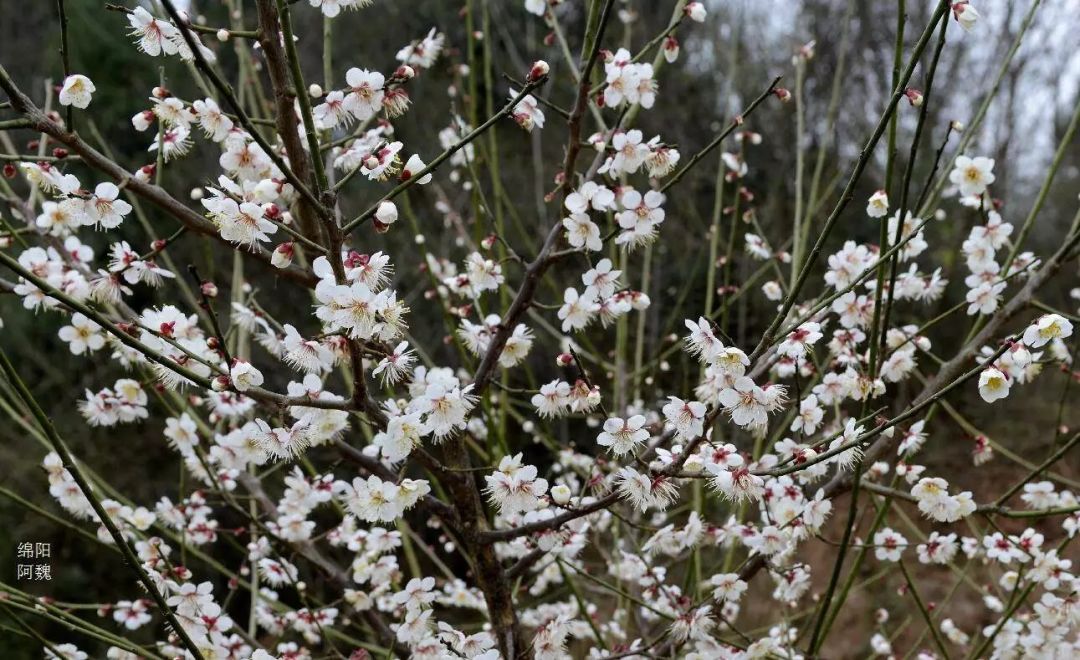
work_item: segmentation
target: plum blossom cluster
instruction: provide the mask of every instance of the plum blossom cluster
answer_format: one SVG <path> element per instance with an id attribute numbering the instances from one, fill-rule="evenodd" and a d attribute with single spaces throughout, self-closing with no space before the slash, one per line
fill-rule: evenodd
<path id="1" fill-rule="evenodd" d="M 50 497 L 95 540 L 133 553 L 141 589 L 75 611 L 100 618 L 92 627 L 48 601 L 26 601 L 111 645 L 106 658 L 185 657 L 290 660 L 345 654 L 435 658 L 816 658 L 866 561 L 900 594 L 880 608 L 865 650 L 884 657 L 900 654 L 891 615 L 919 616 L 923 580 L 958 575 L 986 612 L 926 616 L 934 642 L 975 657 L 1071 657 L 1078 649 L 1080 583 L 1067 547 L 1080 530 L 1080 503 L 1069 478 L 1054 467 L 1078 443 L 1059 412 L 1047 458 L 1015 457 L 963 416 L 976 391 L 987 404 L 1007 397 L 1013 385 L 1072 378 L 1073 315 L 1033 298 L 1033 291 L 1077 255 L 1075 227 L 1054 255 L 1029 253 L 998 199 L 993 159 L 961 153 L 946 161 L 938 193 L 900 196 L 895 179 L 870 182 L 865 210 L 847 211 L 853 187 L 823 224 L 778 228 L 755 198 L 773 195 L 754 147 L 771 138 L 753 112 L 766 101 L 807 101 L 774 82 L 711 143 L 683 146 L 635 126 L 637 116 L 679 102 L 661 94 L 660 73 L 678 60 L 685 29 L 708 18 L 703 2 L 678 2 L 671 20 L 636 51 L 638 15 L 629 6 L 587 14 L 592 51 L 575 60 L 561 18 L 575 11 L 559 0 L 525 0 L 524 9 L 550 26 L 550 58 L 568 52 L 566 85 L 543 59 L 495 84 L 488 21 L 511 9 L 467 17 L 474 31 L 460 41 L 435 29 L 396 50 L 385 74 L 358 54 L 338 63 L 326 51 L 326 85 L 305 84 L 292 29 L 314 16 L 332 36 L 372 0 L 257 3 L 260 30 L 243 30 L 243 14 L 232 15 L 213 48 L 198 39 L 211 29 L 162 0 L 173 21 L 140 7 L 125 13 L 138 49 L 148 56 L 177 55 L 200 76 L 194 97 L 156 86 L 130 119 L 150 161 L 129 174 L 52 117 L 34 132 L 78 151 L 81 159 L 25 159 L 11 172 L 28 192 L 21 231 L 0 234 L 0 262 L 16 275 L 8 288 L 27 310 L 42 312 L 74 359 L 108 361 L 110 387 L 86 390 L 77 407 L 90 428 L 132 425 L 145 440 L 170 446 L 182 477 L 151 504 L 132 501 L 57 442 L 42 462 Z M 699 162 L 714 162 L 714 220 L 702 242 L 706 275 L 675 297 L 652 278 L 674 232 L 692 232 L 695 195 L 671 190 Z M 536 195 L 548 234 L 507 230 L 527 216 L 492 164 L 503 151 L 527 148 L 540 160 L 564 122 L 570 129 L 549 190 Z M 952 423 L 974 438 L 973 465 L 1014 460 L 1027 475 L 996 491 L 943 463 L 957 445 Z M 450 119 L 426 128 L 442 153 L 421 158 L 422 136 L 401 117 L 440 80 L 449 80 Z M 192 257 L 214 280 L 180 278 L 174 242 L 196 233 L 231 259 Z M 185 227 L 139 252 L 131 238 L 149 205 Z M 181 201 L 168 192 L 181 163 L 198 153 L 217 163 Z M 70 74 L 59 90 L 60 105 L 84 111 L 101 92 L 85 74 Z M 221 43 L 232 41 L 244 77 L 240 96 L 222 83 Z M 976 29 L 980 14 L 968 1 L 944 4 L 934 19 Z M 956 235 L 960 269 L 930 263 L 961 218 L 971 232 Z M 854 231 L 826 242 L 837 218 L 873 225 L 881 240 Z M 46 657 L 90 657 L 73 644 L 50 645 Z M 963 301 L 949 311 L 948 280 L 964 281 Z M 907 87 L 905 111 L 936 100 Z M 623 40 L 595 28 L 598 20 L 622 21 Z M 801 77 L 814 56 L 811 42 L 793 60 Z M 109 180 L 84 188 L 82 167 Z M 964 332 L 939 333 L 938 322 L 961 324 Z M 11 109 L 30 114 L 20 97 L 9 93 Z"/>

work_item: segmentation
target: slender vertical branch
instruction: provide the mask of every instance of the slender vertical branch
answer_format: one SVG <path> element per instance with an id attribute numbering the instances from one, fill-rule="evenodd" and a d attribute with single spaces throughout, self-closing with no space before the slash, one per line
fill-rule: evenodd
<path id="1" fill-rule="evenodd" d="M 900 186 L 900 198 L 897 207 L 897 223 L 890 243 L 896 244 L 901 241 L 906 218 L 909 211 L 909 202 L 910 188 L 923 132 L 928 115 L 929 104 L 935 75 L 942 51 L 946 42 L 946 33 L 949 21 L 941 21 L 939 37 L 926 78 L 926 88 L 922 90 L 923 100 L 908 156 L 904 174 Z M 896 252 L 889 263 L 889 282 L 886 292 L 879 349 L 879 354 L 883 363 L 885 345 L 894 298 L 894 293 L 901 254 Z M 887 222 L 883 222 L 883 226 L 887 226 Z"/>
<path id="2" fill-rule="evenodd" d="M 171 0 L 160 0 L 192 52 L 194 61 L 198 70 L 205 74 L 236 115 L 238 120 L 251 137 L 263 150 L 300 194 L 304 198 L 317 209 L 320 205 L 318 199 L 312 192 L 304 178 L 294 171 L 295 163 L 291 167 L 280 156 L 275 148 L 260 133 L 240 103 L 233 89 L 207 61 L 201 50 L 201 46 L 188 28 L 188 23 L 182 19 Z M 268 34 L 265 26 L 260 29 L 260 42 L 265 52 L 271 43 L 274 49 L 279 51 L 281 47 L 278 38 L 278 31 Z M 295 135 L 295 130 L 284 131 L 279 123 L 279 133 L 287 145 L 291 133 Z M 259 0 L 259 5 L 261 9 L 270 0 Z M 293 114 L 290 105 L 289 114 Z M 265 13 L 260 11 L 260 17 Z"/>
<path id="3" fill-rule="evenodd" d="M 0 368 L 47 437 L 53 449 L 60 457 L 64 467 L 70 474 L 123 555 L 126 563 L 146 590 L 185 648 L 196 658 L 203 657 L 198 647 L 178 620 L 159 589 L 143 567 L 134 550 L 85 478 L 66 445 L 56 431 L 49 416 L 43 411 L 15 369 L 4 350 L 0 348 Z"/>
<path id="4" fill-rule="evenodd" d="M 986 93 L 973 118 L 968 122 L 963 135 L 956 150 L 956 154 L 963 154 L 978 133 L 985 116 L 1003 81 L 1019 49 L 1028 30 L 1032 24 L 1035 15 L 1041 4 L 1042 0 L 1032 0 L 1031 5 L 1023 20 L 1019 31 L 1009 48 L 998 69 L 990 88 Z M 935 184 L 931 193 L 927 196 L 925 205 L 921 204 L 916 207 L 919 211 L 917 215 L 925 214 L 938 200 L 948 181 L 948 171 L 944 171 Z"/>
<path id="5" fill-rule="evenodd" d="M 68 19 L 65 6 L 65 0 L 57 0 L 57 5 L 61 34 L 60 54 L 62 63 L 64 78 L 66 83 L 67 77 L 71 75 L 70 57 L 69 30 Z M 75 130 L 73 111 L 73 106 L 67 105 L 65 113 L 65 122 L 68 130 L 74 132 Z"/>
<path id="6" fill-rule="evenodd" d="M 793 226 L 793 242 L 791 266 L 792 279 L 798 273 L 803 253 L 803 232 L 802 228 L 803 220 L 804 198 L 805 127 L 805 112 L 803 94 L 804 81 L 806 76 L 807 58 L 800 55 L 796 55 L 795 81 L 796 138 L 795 142 L 796 160 L 795 185 L 795 206 Z"/>
<path id="7" fill-rule="evenodd" d="M 855 186 L 861 177 L 877 144 L 884 132 L 911 76 L 939 21 L 944 19 L 949 0 L 940 0 L 929 24 L 916 44 L 906 69 L 895 87 L 891 98 L 879 119 L 875 129 L 862 150 L 841 196 L 826 222 L 806 261 L 801 268 L 798 276 L 792 284 L 783 304 L 750 356 L 751 362 L 755 361 L 773 341 L 779 328 L 798 298 L 814 264 L 822 251 L 828 238 L 844 210 L 853 198 Z"/>

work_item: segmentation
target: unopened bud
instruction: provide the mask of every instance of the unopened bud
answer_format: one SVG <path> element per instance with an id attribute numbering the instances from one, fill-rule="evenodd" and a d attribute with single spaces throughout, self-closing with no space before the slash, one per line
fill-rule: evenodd
<path id="1" fill-rule="evenodd" d="M 314 83 L 309 86 L 308 92 L 310 97 L 317 99 L 322 97 L 324 93 L 323 88 L 319 85 Z"/>
<path id="2" fill-rule="evenodd" d="M 562 353 L 557 356 L 556 362 L 558 367 L 566 367 L 571 365 L 574 361 L 572 354 L 568 353 Z"/>
<path id="3" fill-rule="evenodd" d="M 413 154 L 407 161 L 399 177 L 402 181 L 410 179 L 415 175 L 425 170 L 427 166 L 417 154 Z M 430 172 L 420 177 L 417 182 L 421 185 L 425 185 L 431 181 L 432 177 Z"/>
<path id="4" fill-rule="evenodd" d="M 398 211 L 396 205 L 390 201 L 384 201 L 379 204 L 375 213 L 374 219 L 376 224 L 376 228 L 382 227 L 381 231 L 386 231 L 391 225 L 397 221 L 398 217 Z"/>
<path id="5" fill-rule="evenodd" d="M 148 164 L 138 169 L 135 173 L 135 179 L 145 183 L 150 181 L 153 177 L 157 167 L 153 164 Z"/>
<path id="6" fill-rule="evenodd" d="M 288 268 L 292 262 L 294 254 L 293 242 L 285 242 L 277 245 L 271 256 L 271 264 L 277 268 L 282 269 Z"/>
<path id="7" fill-rule="evenodd" d="M 534 62 L 526 78 L 526 82 L 534 82 L 549 74 L 550 68 L 547 62 L 543 60 L 539 60 Z"/>
<path id="8" fill-rule="evenodd" d="M 921 107 L 923 103 L 923 95 L 921 91 L 911 88 L 907 88 L 904 93 L 913 107 Z"/>
<path id="9" fill-rule="evenodd" d="M 788 89 L 784 88 L 777 88 L 773 90 L 773 94 L 782 102 L 786 102 L 790 101 L 791 97 L 791 93 Z"/>
<path id="10" fill-rule="evenodd" d="M 680 51 L 680 45 L 676 37 L 672 35 L 665 38 L 663 45 L 663 52 L 665 59 L 669 64 L 677 61 Z"/>
<path id="11" fill-rule="evenodd" d="M 63 159 L 67 157 L 69 153 L 66 149 L 58 147 L 53 149 L 53 156 L 58 159 Z"/>
<path id="12" fill-rule="evenodd" d="M 602 396 L 598 386 L 594 386 L 589 392 L 586 398 L 588 404 L 593 407 L 600 405 L 602 401 Z"/>
<path id="13" fill-rule="evenodd" d="M 225 29 L 219 29 L 216 34 L 217 39 L 221 42 L 225 42 L 229 40 L 230 36 L 231 36 L 229 31 Z"/>
<path id="14" fill-rule="evenodd" d="M 563 484 L 559 484 L 553 487 L 552 487 L 550 492 L 552 499 L 556 504 L 565 505 L 569 502 L 572 494 L 570 488 Z"/>
<path id="15" fill-rule="evenodd" d="M 219 392 L 225 391 L 229 389 L 231 382 L 229 377 L 223 374 L 214 378 L 211 383 L 211 386 L 214 391 Z"/>
<path id="16" fill-rule="evenodd" d="M 701 2 L 690 2 L 684 9 L 685 14 L 692 20 L 699 23 L 703 23 L 707 15 L 707 12 L 704 6 Z"/>
<path id="17" fill-rule="evenodd" d="M 486 236 L 482 239 L 481 244 L 482 249 L 486 250 L 490 250 L 493 246 L 497 239 L 495 235 L 491 233 L 491 235 Z"/>
<path id="18" fill-rule="evenodd" d="M 403 80 L 410 80 L 414 78 L 416 74 L 414 68 L 408 65 L 401 65 L 396 69 L 393 77 Z"/>
<path id="19" fill-rule="evenodd" d="M 200 286 L 200 290 L 203 295 L 209 298 L 216 298 L 219 292 L 216 284 L 210 281 L 203 281 Z"/>

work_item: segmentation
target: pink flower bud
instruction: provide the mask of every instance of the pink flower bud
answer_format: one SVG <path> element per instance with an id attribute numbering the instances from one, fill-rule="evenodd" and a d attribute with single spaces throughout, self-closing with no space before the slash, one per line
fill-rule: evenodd
<path id="1" fill-rule="evenodd" d="M 526 77 L 526 82 L 534 82 L 549 74 L 550 68 L 547 62 L 543 60 L 535 61 Z"/>
<path id="2" fill-rule="evenodd" d="M 556 362 L 557 366 L 562 367 L 566 367 L 571 365 L 574 361 L 572 354 L 568 353 L 562 353 L 557 356 Z"/>
<path id="3" fill-rule="evenodd" d="M 294 247 L 292 242 L 285 242 L 278 245 L 274 250 L 271 257 L 271 264 L 276 267 L 282 269 L 287 268 L 291 265 L 294 255 Z"/>
<path id="4" fill-rule="evenodd" d="M 141 182 L 149 182 L 153 177 L 157 167 L 153 164 L 149 164 L 142 167 L 135 172 L 135 178 Z"/>
<path id="5" fill-rule="evenodd" d="M 219 291 L 217 285 L 210 281 L 205 281 L 201 283 L 200 288 L 202 294 L 209 298 L 216 298 Z"/>
<path id="6" fill-rule="evenodd" d="M 663 52 L 665 59 L 668 63 L 674 63 L 678 58 L 680 51 L 680 45 L 677 39 L 674 35 L 670 35 L 665 38 L 663 45 Z"/>
<path id="7" fill-rule="evenodd" d="M 923 95 L 918 89 L 908 88 L 904 90 L 904 94 L 908 99 L 912 107 L 921 107 L 923 103 Z"/>
<path id="8" fill-rule="evenodd" d="M 954 18 L 961 26 L 965 30 L 969 30 L 974 27 L 980 15 L 971 4 L 966 1 L 956 2 L 951 6 Z"/>

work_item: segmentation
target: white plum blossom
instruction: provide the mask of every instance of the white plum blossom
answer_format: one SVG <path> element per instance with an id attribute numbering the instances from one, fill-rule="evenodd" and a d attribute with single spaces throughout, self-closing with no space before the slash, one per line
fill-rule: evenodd
<path id="1" fill-rule="evenodd" d="M 1025 330 L 1023 336 L 1023 342 L 1032 348 L 1039 348 L 1046 345 L 1050 341 L 1068 338 L 1072 335 L 1073 329 L 1072 323 L 1067 319 L 1056 313 L 1050 313 L 1042 316 Z"/>
<path id="2" fill-rule="evenodd" d="M 582 248 L 592 251 L 600 251 L 603 247 L 599 227 L 584 213 L 572 213 L 561 221 L 566 231 L 566 240 L 574 248 Z"/>
<path id="3" fill-rule="evenodd" d="M 707 409 L 705 404 L 697 401 L 686 401 L 670 395 L 669 402 L 663 408 L 663 412 L 668 422 L 675 428 L 676 436 L 686 441 L 690 441 L 704 433 L 704 421 Z"/>
<path id="4" fill-rule="evenodd" d="M 543 129 L 545 121 L 545 116 L 543 112 L 539 107 L 539 103 L 534 96 L 530 94 L 526 94 L 514 107 L 511 116 L 518 125 L 525 130 L 530 132 L 535 128 Z M 510 100 L 517 98 L 517 92 L 511 88 L 510 93 Z"/>
<path id="5" fill-rule="evenodd" d="M 996 180 L 993 170 L 995 163 L 993 159 L 982 157 L 959 156 L 955 159 L 953 168 L 949 175 L 950 181 L 957 186 L 961 196 L 980 196 L 986 191 L 987 187 Z"/>
<path id="6" fill-rule="evenodd" d="M 547 491 L 548 483 L 545 479 L 537 477 L 537 467 L 530 465 L 521 465 L 522 454 L 511 457 L 504 457 L 500 462 L 498 470 L 491 475 L 484 477 L 487 483 L 486 490 L 493 504 L 504 513 L 526 512 L 536 509 L 540 503 L 540 499 Z"/>
<path id="7" fill-rule="evenodd" d="M 869 198 L 866 211 L 868 216 L 872 218 L 881 218 L 888 214 L 889 202 L 887 194 L 884 190 L 878 190 Z"/>
<path id="8" fill-rule="evenodd" d="M 587 290 L 580 295 L 575 288 L 567 288 L 564 292 L 564 303 L 558 312 L 558 317 L 562 322 L 562 332 L 569 332 L 582 329 L 589 325 L 595 316 L 601 309 L 596 297 L 596 292 Z"/>
<path id="9" fill-rule="evenodd" d="M 636 415 L 627 419 L 617 418 L 610 418 L 604 422 L 603 431 L 597 438 L 597 444 L 608 448 L 615 456 L 620 456 L 634 450 L 648 439 L 650 434 L 644 427 L 647 419 L 641 415 Z"/>
<path id="10" fill-rule="evenodd" d="M 887 527 L 875 533 L 873 537 L 874 555 L 880 561 L 898 562 L 907 545 L 907 541 L 902 535 Z"/>
<path id="11" fill-rule="evenodd" d="M 92 99 L 92 95 L 97 90 L 94 84 L 87 76 L 80 74 L 75 74 L 67 77 L 64 81 L 58 97 L 60 104 L 64 106 L 72 106 L 76 108 L 83 109 L 87 108 Z"/>
<path id="12" fill-rule="evenodd" d="M 1011 385 L 1010 379 L 1003 373 L 997 369 L 992 367 L 986 369 L 981 372 L 978 380 L 978 390 L 980 395 L 988 404 L 1008 396 Z"/>
<path id="13" fill-rule="evenodd" d="M 75 355 L 80 355 L 87 352 L 94 352 L 104 347 L 105 343 L 105 337 L 99 324 L 91 320 L 81 313 L 72 314 L 70 325 L 62 327 L 59 332 L 59 337 L 68 344 L 69 350 Z"/>
<path id="14" fill-rule="evenodd" d="M 262 385 L 264 380 L 262 373 L 249 362 L 243 360 L 237 359 L 230 370 L 230 379 L 234 387 L 239 391 L 243 392 Z"/>
<path id="15" fill-rule="evenodd" d="M 346 73 L 346 80 L 348 92 L 342 102 L 342 109 L 351 114 L 357 121 L 364 121 L 373 117 L 382 109 L 384 94 L 385 77 L 380 72 L 356 68 L 350 68 Z"/>

